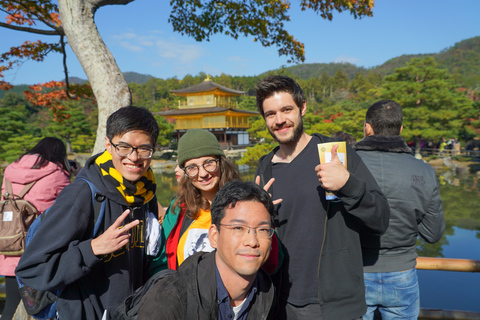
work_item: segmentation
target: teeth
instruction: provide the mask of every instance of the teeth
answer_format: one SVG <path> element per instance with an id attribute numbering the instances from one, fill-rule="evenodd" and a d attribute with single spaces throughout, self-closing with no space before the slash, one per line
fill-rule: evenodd
<path id="1" fill-rule="evenodd" d="M 130 165 L 124 165 L 129 168 L 134 169 L 138 168 L 138 166 Z"/>

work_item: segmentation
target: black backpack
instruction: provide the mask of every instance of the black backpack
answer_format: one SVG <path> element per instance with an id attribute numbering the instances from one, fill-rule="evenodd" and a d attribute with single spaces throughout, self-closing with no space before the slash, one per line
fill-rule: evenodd
<path id="1" fill-rule="evenodd" d="M 111 316 L 111 320 L 136 320 L 138 315 L 138 310 L 140 305 L 140 301 L 146 293 L 156 282 L 177 271 L 169 269 L 165 269 L 158 272 L 148 279 L 146 283 L 125 299 L 116 307 Z"/>

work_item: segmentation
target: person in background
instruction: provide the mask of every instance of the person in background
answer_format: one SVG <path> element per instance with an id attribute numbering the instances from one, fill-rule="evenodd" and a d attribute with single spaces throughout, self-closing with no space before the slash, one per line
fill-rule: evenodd
<path id="1" fill-rule="evenodd" d="M 176 161 L 176 165 L 174 169 L 176 180 L 179 185 L 181 180 L 183 178 L 185 173 L 184 172 L 179 166 L 178 163 L 178 158 Z"/>
<path id="2" fill-rule="evenodd" d="M 56 309 L 59 319 L 78 320 L 109 320 L 112 312 L 115 307 L 145 283 L 148 278 L 149 259 L 155 257 L 160 226 L 157 219 L 156 180 L 150 165 L 157 141 L 159 130 L 156 120 L 148 109 L 132 106 L 126 106 L 118 109 L 109 116 L 106 124 L 105 151 L 90 158 L 79 173 L 76 180 L 61 192 L 38 228 L 34 238 L 27 247 L 16 269 L 16 274 L 27 286 L 39 290 L 51 290 L 62 289 L 57 299 Z M 91 189 L 85 180 L 92 182 L 100 192 L 105 203 L 105 210 L 99 235 L 92 237 L 91 228 L 94 212 Z M 158 231 L 156 238 L 153 232 L 147 235 L 147 230 Z"/>
<path id="3" fill-rule="evenodd" d="M 332 162 L 320 164 L 317 143 L 334 142 L 332 138 L 317 134 L 309 135 L 304 132 L 303 121 L 307 108 L 304 92 L 293 79 L 283 76 L 272 76 L 259 81 L 256 91 L 257 106 L 271 135 L 280 144 L 274 150 L 260 159 L 255 178 L 264 187 L 273 176 L 275 181 L 269 191 L 274 199 L 284 199 L 277 207 L 276 230 L 285 252 L 285 260 L 274 282 L 279 289 L 283 312 L 277 319 L 298 319 L 349 320 L 362 317 L 366 310 L 363 280 L 363 270 L 359 232 L 383 233 L 388 225 L 388 204 L 374 178 L 356 152 L 346 143 L 348 168 L 342 164 L 336 153 L 337 146 L 332 147 Z M 337 199 L 326 200 L 326 191 L 335 192 Z"/>
<path id="4" fill-rule="evenodd" d="M 47 137 L 39 141 L 35 146 L 6 167 L 2 184 L 1 195 L 5 195 L 5 180 L 10 180 L 12 187 L 13 194 L 19 194 L 24 186 L 32 182 L 36 181 L 32 187 L 23 198 L 34 205 L 39 214 L 52 205 L 57 197 L 64 187 L 70 184 L 70 167 L 67 161 L 67 156 L 64 143 L 59 138 Z M 4 310 L 2 314 L 2 320 L 11 320 L 21 299 L 18 289 L 18 284 L 14 273 L 21 256 L 10 256 L 0 255 L 0 274 L 5 276 L 6 297 Z"/>
<path id="5" fill-rule="evenodd" d="M 371 105 L 367 111 L 364 126 L 364 138 L 353 146 L 375 178 L 387 198 L 390 209 L 390 221 L 388 229 L 383 235 L 377 236 L 365 233 L 361 235 L 364 270 L 364 277 L 366 292 L 367 311 L 363 318 L 367 320 L 374 319 L 374 313 L 378 307 L 383 319 L 417 319 L 420 311 L 420 300 L 418 280 L 416 270 L 416 242 L 418 234 L 429 243 L 434 243 L 440 240 L 445 230 L 445 222 L 438 182 L 434 170 L 429 164 L 415 158 L 401 135 L 403 115 L 401 106 L 393 100 L 382 100 Z"/>
<path id="6" fill-rule="evenodd" d="M 273 204 L 268 193 L 252 182 L 232 181 L 221 188 L 216 194 L 211 204 L 211 224 L 208 230 L 209 243 L 215 250 L 209 253 L 199 252 L 189 257 L 179 266 L 178 271 L 161 280 L 149 289 L 139 305 L 138 320 L 222 319 L 253 320 L 273 319 L 274 307 L 274 289 L 267 273 L 260 269 L 267 259 L 271 250 L 273 231 Z"/>
<path id="7" fill-rule="evenodd" d="M 339 132 L 334 133 L 331 137 L 336 140 L 340 141 L 344 141 L 348 144 L 353 147 L 355 145 L 356 141 L 355 137 L 352 135 L 343 131 L 337 131 Z"/>

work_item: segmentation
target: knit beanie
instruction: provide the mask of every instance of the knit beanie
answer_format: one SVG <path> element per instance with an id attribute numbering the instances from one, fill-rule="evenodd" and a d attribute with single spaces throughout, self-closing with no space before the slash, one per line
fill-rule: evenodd
<path id="1" fill-rule="evenodd" d="M 211 155 L 226 156 L 221 148 L 218 141 L 214 134 L 206 130 L 200 129 L 190 129 L 179 139 L 177 152 L 178 156 L 178 164 L 181 168 L 187 160 Z"/>

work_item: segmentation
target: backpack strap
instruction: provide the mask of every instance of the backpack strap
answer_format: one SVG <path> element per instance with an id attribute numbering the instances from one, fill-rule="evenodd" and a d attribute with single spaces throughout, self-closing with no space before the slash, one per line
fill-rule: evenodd
<path id="1" fill-rule="evenodd" d="M 37 181 L 34 181 L 24 186 L 24 187 L 18 195 L 15 195 L 14 195 L 11 183 L 8 179 L 5 178 L 5 187 L 6 193 L 7 194 L 3 195 L 4 199 L 12 197 L 10 198 L 14 199 L 15 197 L 16 196 L 18 198 L 23 198 L 25 195 L 33 186 L 36 182 Z"/>
<path id="2" fill-rule="evenodd" d="M 106 201 L 105 200 L 106 198 L 92 182 L 84 178 L 77 178 L 77 180 L 84 180 L 89 186 L 91 190 L 92 198 L 91 196 L 92 202 L 92 206 L 94 210 L 94 221 L 95 221 L 92 234 L 92 239 L 96 236 L 103 222 L 105 214 Z"/>

